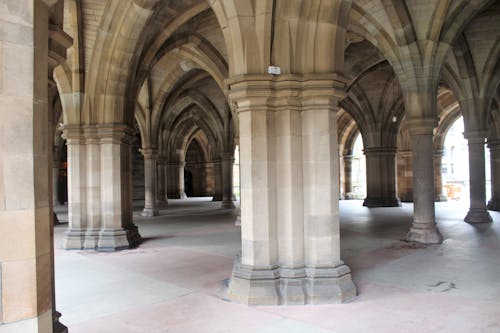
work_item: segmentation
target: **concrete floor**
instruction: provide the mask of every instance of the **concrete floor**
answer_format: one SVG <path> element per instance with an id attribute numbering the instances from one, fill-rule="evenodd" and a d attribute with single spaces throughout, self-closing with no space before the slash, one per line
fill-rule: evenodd
<path id="1" fill-rule="evenodd" d="M 218 209 L 221 204 L 197 199 L 171 200 L 168 209 L 161 210 L 161 216 L 149 219 L 142 218 L 138 210 L 133 216 L 145 241 L 139 248 L 113 253 L 99 253 L 88 251 L 66 251 L 59 249 L 66 224 L 55 227 L 57 308 L 63 315 L 61 319 L 71 333 L 188 332 L 312 332 L 316 333 L 329 332 L 500 332 L 500 213 L 490 212 L 495 223 L 488 225 L 472 226 L 462 221 L 467 211 L 467 205 L 452 202 L 437 204 L 438 223 L 445 240 L 442 245 L 418 246 L 402 242 L 411 222 L 412 204 L 405 204 L 400 208 L 384 208 L 368 209 L 361 206 L 361 201 L 341 201 L 341 247 L 344 261 L 351 267 L 359 296 L 351 303 L 325 306 L 248 307 L 225 300 L 225 287 L 232 268 L 234 257 L 240 250 L 239 228 L 234 226 L 232 212 Z"/>

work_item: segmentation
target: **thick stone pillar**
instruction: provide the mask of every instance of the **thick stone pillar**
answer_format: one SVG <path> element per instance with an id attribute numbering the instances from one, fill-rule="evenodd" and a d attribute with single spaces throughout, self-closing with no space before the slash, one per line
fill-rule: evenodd
<path id="1" fill-rule="evenodd" d="M 397 152 L 397 180 L 398 196 L 402 202 L 413 202 L 413 169 L 412 171 L 413 163 L 413 154 L 411 150 L 401 150 Z"/>
<path id="2" fill-rule="evenodd" d="M 214 193 L 212 201 L 222 201 L 223 199 L 223 175 L 222 160 L 215 160 L 213 161 L 214 171 Z"/>
<path id="3" fill-rule="evenodd" d="M 186 163 L 183 161 L 182 161 L 178 163 L 178 182 L 179 198 L 182 199 L 186 199 L 187 197 L 186 193 L 185 192 L 185 185 L 184 170 Z"/>
<path id="4" fill-rule="evenodd" d="M 488 203 L 487 208 L 494 211 L 500 211 L 500 141 L 494 140 L 488 140 L 488 147 L 490 151 L 490 159 L 491 181 L 491 198 Z"/>
<path id="5" fill-rule="evenodd" d="M 223 191 L 223 195 L 222 208 L 229 209 L 234 209 L 233 194 L 233 165 L 234 157 L 232 153 L 226 153 L 228 154 L 223 154 L 221 162 L 222 179 Z"/>
<path id="6" fill-rule="evenodd" d="M 87 224 L 87 215 L 86 170 L 86 147 L 82 127 L 74 125 L 66 125 L 63 130 L 63 135 L 66 140 L 67 148 L 67 168 L 68 190 L 68 227 L 65 233 L 62 246 L 66 249 L 83 249 Z"/>
<path id="7" fill-rule="evenodd" d="M 348 200 L 353 198 L 352 191 L 353 191 L 352 186 L 352 164 L 354 156 L 350 154 L 351 155 L 345 155 L 342 157 L 343 161 L 344 179 L 343 185 L 344 187 L 344 199 Z"/>
<path id="8" fill-rule="evenodd" d="M 338 207 L 339 173 L 336 118 L 334 101 L 339 83 L 331 80 L 331 75 L 324 80 L 305 80 L 301 77 L 291 80 L 272 79 L 268 76 L 262 76 L 261 80 L 231 82 L 230 97 L 237 106 L 240 128 L 241 221 L 242 233 L 242 254 L 235 263 L 228 292 L 231 299 L 248 304 L 292 304 L 340 302 L 352 298 L 357 292 L 352 282 L 349 269 L 340 259 Z"/>
<path id="9" fill-rule="evenodd" d="M 443 193 L 442 174 L 442 159 L 444 154 L 444 150 L 434 150 L 434 172 L 435 194 L 435 201 L 438 202 L 443 202 L 447 201 L 447 196 Z"/>
<path id="10" fill-rule="evenodd" d="M 469 223 L 489 223 L 493 221 L 486 207 L 485 173 L 485 135 L 480 133 L 465 133 L 464 135 L 468 141 L 469 163 L 470 198 L 470 208 L 464 220 Z"/>
<path id="11" fill-rule="evenodd" d="M 442 243 L 442 236 L 439 231 L 435 222 L 434 185 L 434 167 L 433 144 L 433 130 L 436 124 L 436 119 L 432 118 L 426 119 L 409 119 L 407 120 L 411 138 L 413 155 L 413 177 L 414 199 L 414 207 L 413 222 L 410 230 L 407 236 L 407 240 L 414 241 L 426 244 Z"/>
<path id="12" fill-rule="evenodd" d="M 157 204 L 157 149 L 145 148 L 141 150 L 144 158 L 145 192 L 145 201 L 144 208 L 142 212 L 142 216 L 147 217 L 158 216 L 159 214 Z"/>
<path id="13" fill-rule="evenodd" d="M 363 206 L 370 207 L 397 207 L 401 205 L 400 201 L 397 195 L 396 158 L 396 153 L 397 149 L 394 147 L 368 147 L 364 149 L 366 159 L 367 196 L 363 202 Z"/>
<path id="14" fill-rule="evenodd" d="M 51 219 L 52 213 L 50 184 L 51 160 L 49 136 L 53 135 L 49 129 L 49 118 L 47 104 L 48 88 L 48 8 L 43 0 L 19 0 L 2 6 L 2 20 L 0 20 L 0 53 L 2 57 L 0 69 L 0 104 L 2 108 L 0 126 L 0 232 L 2 239 L 0 243 L 0 332 L 47 333 L 53 331 L 52 308 L 52 297 L 53 287 L 51 275 Z"/>
<path id="15" fill-rule="evenodd" d="M 132 223 L 131 190 L 132 192 L 131 175 L 131 130 L 125 126 L 119 125 L 100 125 L 98 128 L 100 140 L 101 195 L 101 203 L 102 225 L 99 236 L 98 250 L 105 251 L 112 251 L 127 248 L 131 246 L 135 246 L 140 239 L 137 229 Z"/>

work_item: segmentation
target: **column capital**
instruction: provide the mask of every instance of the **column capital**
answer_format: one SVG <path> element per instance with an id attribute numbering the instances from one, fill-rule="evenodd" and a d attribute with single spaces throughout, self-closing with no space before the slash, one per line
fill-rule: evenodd
<path id="1" fill-rule="evenodd" d="M 79 144 L 83 143 L 84 137 L 83 133 L 82 126 L 78 125 L 64 125 L 62 128 L 62 137 L 66 140 L 68 145 L 75 144 Z"/>
<path id="2" fill-rule="evenodd" d="M 433 135 L 433 130 L 437 127 L 438 123 L 438 117 L 428 117 L 426 118 L 407 118 L 406 120 L 409 131 L 411 136 L 420 135 Z"/>
<path id="3" fill-rule="evenodd" d="M 290 111 L 304 111 L 329 108 L 338 109 L 338 102 L 346 96 L 346 85 L 347 80 L 342 76 L 336 73 L 328 73 L 320 74 L 295 75 L 289 74 L 280 76 L 262 75 L 239 75 L 229 79 L 225 82 L 228 87 L 228 94 L 231 104 L 237 112 L 256 111 L 279 111 L 283 110 Z"/>
<path id="4" fill-rule="evenodd" d="M 395 155 L 397 152 L 397 147 L 368 147 L 364 149 L 363 150 L 365 155 L 379 156 L 386 155 Z"/>
<path id="5" fill-rule="evenodd" d="M 487 131 L 477 130 L 469 130 L 471 131 L 466 131 L 463 133 L 465 140 L 466 138 L 469 142 L 470 143 L 479 143 L 477 144 L 483 143 L 484 145 L 487 135 Z"/>
<path id="6" fill-rule="evenodd" d="M 105 143 L 130 144 L 133 137 L 134 130 L 126 125 L 106 124 L 100 124 L 96 125 L 101 143 Z"/>
<path id="7" fill-rule="evenodd" d="M 495 150 L 500 148 L 500 140 L 496 139 L 488 139 L 487 141 L 487 145 L 489 149 L 493 149 Z"/>
<path id="8" fill-rule="evenodd" d="M 141 148 L 140 151 L 141 153 L 144 157 L 144 159 L 150 159 L 157 160 L 158 158 L 158 150 L 159 149 L 147 147 L 149 148 Z"/>

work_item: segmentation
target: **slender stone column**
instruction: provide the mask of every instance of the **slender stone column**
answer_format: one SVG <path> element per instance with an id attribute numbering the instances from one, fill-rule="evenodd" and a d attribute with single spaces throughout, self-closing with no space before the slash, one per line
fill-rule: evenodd
<path id="1" fill-rule="evenodd" d="M 412 226 L 407 236 L 407 240 L 428 244 L 442 243 L 442 237 L 438 229 L 435 221 L 434 186 L 433 136 L 433 130 L 436 124 L 436 119 L 429 119 L 407 119 L 412 143 L 413 159 L 413 176 L 414 198 L 414 210 Z"/>
<path id="2" fill-rule="evenodd" d="M 157 161 L 157 201 L 163 205 L 167 205 L 167 201 L 168 201 L 166 193 L 167 183 L 167 178 L 166 161 L 162 158 L 158 158 Z"/>
<path id="3" fill-rule="evenodd" d="M 221 162 L 222 179 L 223 191 L 223 195 L 222 208 L 229 209 L 234 209 L 233 194 L 233 163 L 234 157 L 232 153 L 226 153 L 228 154 L 223 154 Z"/>
<path id="4" fill-rule="evenodd" d="M 487 210 L 486 205 L 485 176 L 485 151 L 484 147 L 485 141 L 485 135 L 480 133 L 465 133 L 464 136 L 468 139 L 469 163 L 470 197 L 470 208 L 464 220 L 469 223 L 488 223 L 492 222 L 492 218 Z"/>
<path id="5" fill-rule="evenodd" d="M 66 125 L 63 130 L 63 135 L 67 143 L 67 174 L 68 184 L 68 227 L 65 233 L 62 246 L 66 249 L 82 249 L 84 246 L 84 242 L 87 225 L 87 220 L 86 165 L 86 148 L 83 130 L 80 126 Z"/>
<path id="6" fill-rule="evenodd" d="M 500 141 L 496 140 L 488 140 L 488 146 L 490 150 L 490 159 L 491 181 L 491 198 L 488 203 L 487 208 L 494 211 L 500 211 Z"/>
<path id="7" fill-rule="evenodd" d="M 49 118 L 47 105 L 48 47 L 48 11 L 45 2 L 37 0 L 19 0 L 8 4 L 2 3 L 2 20 L 0 20 L 0 52 L 2 56 L 0 74 L 3 83 L 0 89 L 0 104 L 2 108 L 2 120 L 0 126 L 0 233 L 2 237 L 0 244 L 0 299 L 0 332 L 35 332 L 44 333 L 53 331 L 52 309 L 51 246 L 51 220 L 52 214 L 50 186 L 51 160 L 50 151 L 51 147 L 48 137 L 54 134 L 49 129 Z"/>
<path id="8" fill-rule="evenodd" d="M 396 166 L 396 153 L 397 149 L 394 147 L 368 147 L 363 150 L 366 157 L 367 196 L 363 202 L 363 206 L 370 207 L 397 207 L 401 205 L 400 201 L 397 195 Z"/>
<path id="9" fill-rule="evenodd" d="M 223 199 L 223 176 L 222 161 L 220 160 L 215 160 L 213 161 L 214 169 L 214 193 L 212 201 L 222 201 Z"/>
<path id="10" fill-rule="evenodd" d="M 98 245 L 99 235 L 101 227 L 101 174 L 100 161 L 101 157 L 100 150 L 100 140 L 97 128 L 94 126 L 83 127 L 85 139 L 86 153 L 86 199 L 87 203 L 86 207 L 87 211 L 87 223 L 83 248 L 88 249 L 96 249 Z"/>
<path id="11" fill-rule="evenodd" d="M 398 173 L 397 181 L 398 193 L 399 197 L 402 202 L 413 202 L 413 172 L 412 168 L 413 162 L 413 152 L 406 150 L 402 150 L 397 153 L 398 166 L 397 175 Z"/>
<path id="12" fill-rule="evenodd" d="M 98 125 L 101 146 L 100 147 L 101 156 L 100 160 L 101 174 L 101 201 L 102 227 L 99 235 L 98 250 L 105 251 L 112 251 L 121 249 L 136 245 L 135 242 L 140 241 L 140 237 L 132 223 L 131 218 L 131 147 L 130 143 L 131 135 L 131 130 L 124 126 L 118 125 Z"/>
<path id="13" fill-rule="evenodd" d="M 438 202 L 443 202 L 447 201 L 447 197 L 446 196 L 443 192 L 442 175 L 442 159 L 444 154 L 444 150 L 434 150 L 434 175 L 435 181 L 434 179 L 435 185 L 435 201 Z"/>
<path id="14" fill-rule="evenodd" d="M 349 200 L 347 199 L 352 199 L 352 164 L 354 156 L 352 155 L 344 155 L 343 157 L 344 179 L 344 184 L 343 182 L 344 190 L 344 199 Z"/>
<path id="15" fill-rule="evenodd" d="M 159 215 L 157 204 L 157 187 L 156 189 L 157 181 L 157 149 L 145 148 L 141 150 L 144 157 L 144 161 L 145 189 L 145 205 L 141 216 L 150 217 Z"/>
<path id="16" fill-rule="evenodd" d="M 183 161 L 182 161 L 178 163 L 178 180 L 179 198 L 182 199 L 186 199 L 187 197 L 186 193 L 185 192 L 185 181 L 184 170 L 186 163 Z"/>

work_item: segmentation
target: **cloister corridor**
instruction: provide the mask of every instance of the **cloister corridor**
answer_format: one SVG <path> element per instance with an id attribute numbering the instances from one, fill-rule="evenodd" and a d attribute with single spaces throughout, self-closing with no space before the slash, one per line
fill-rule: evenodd
<path id="1" fill-rule="evenodd" d="M 226 300 L 227 280 L 231 274 L 234 258 L 240 250 L 240 228 L 234 225 L 234 212 L 220 208 L 220 203 L 201 198 L 191 198 L 186 200 L 171 199 L 168 208 L 160 208 L 160 217 L 142 218 L 139 205 L 134 212 L 134 220 L 145 240 L 138 248 L 116 252 L 67 251 L 60 248 L 66 224 L 55 226 L 55 251 L 57 307 L 63 314 L 62 319 L 72 333 L 128 332 L 298 332 L 302 333 L 351 332 L 498 332 L 500 328 L 500 291 L 498 279 L 500 272 L 499 242 L 500 228 L 500 213 L 490 211 L 494 223 L 473 225 L 462 221 L 467 205 L 453 201 L 436 203 L 437 222 L 445 240 L 442 245 L 417 245 L 403 241 L 412 217 L 412 204 L 404 203 L 400 208 L 363 208 L 361 200 L 340 200 L 341 255 L 352 272 L 359 295 L 352 301 L 345 304 L 278 307 L 266 306 L 249 307 Z"/>

